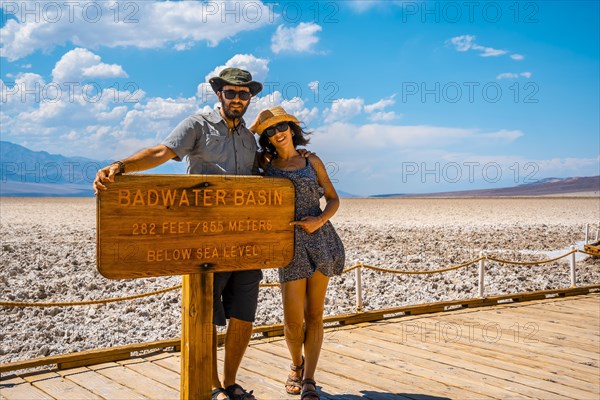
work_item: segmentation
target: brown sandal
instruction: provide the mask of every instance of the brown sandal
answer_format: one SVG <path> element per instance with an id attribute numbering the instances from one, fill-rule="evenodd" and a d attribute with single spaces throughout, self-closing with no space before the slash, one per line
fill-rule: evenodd
<path id="1" fill-rule="evenodd" d="M 303 400 L 307 397 L 315 397 L 320 400 L 320 396 L 317 391 L 316 388 L 317 390 L 316 382 L 312 379 L 303 379 L 301 383 L 302 387 L 306 384 L 314 386 L 315 389 L 302 390 L 301 393 L 301 400 Z"/>
<path id="2" fill-rule="evenodd" d="M 290 369 L 295 372 L 300 371 L 300 377 L 291 375 L 288 375 L 285 385 L 286 392 L 293 395 L 297 395 L 301 394 L 302 385 L 301 387 L 302 378 L 304 367 L 304 356 L 302 356 L 302 363 L 299 367 L 293 364 L 294 363 L 290 364 Z M 287 387 L 293 387 L 295 390 L 291 390 Z"/>

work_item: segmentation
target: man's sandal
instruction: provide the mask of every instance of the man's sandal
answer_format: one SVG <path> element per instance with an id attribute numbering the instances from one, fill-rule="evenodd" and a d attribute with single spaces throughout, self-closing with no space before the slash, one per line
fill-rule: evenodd
<path id="1" fill-rule="evenodd" d="M 302 356 L 302 363 L 299 367 L 293 364 L 294 363 L 290 364 L 290 369 L 296 372 L 300 371 L 300 376 L 289 375 L 285 384 L 285 389 L 288 394 L 297 395 L 301 393 L 302 386 L 301 385 L 304 368 L 304 356 Z M 289 387 L 293 387 L 294 389 L 290 391 Z"/>
<path id="2" fill-rule="evenodd" d="M 314 386 L 315 389 L 302 390 L 301 395 L 301 400 L 303 400 L 308 397 L 315 397 L 320 400 L 320 396 L 316 390 L 317 386 L 316 387 L 316 382 L 312 379 L 303 379 L 301 383 L 302 387 L 306 384 Z"/>
<path id="3" fill-rule="evenodd" d="M 212 390 L 212 395 L 211 399 L 214 400 L 230 400 L 229 395 L 228 397 L 227 393 L 224 388 L 216 388 Z M 219 394 L 225 394 L 227 397 L 223 399 L 220 399 L 218 398 Z"/>
<path id="4" fill-rule="evenodd" d="M 256 398 L 252 395 L 253 391 L 248 392 L 244 389 L 238 384 L 233 384 L 229 386 L 225 389 L 225 390 L 230 400 L 251 400 Z M 242 393 L 241 394 L 237 394 L 235 393 L 238 388 Z"/>

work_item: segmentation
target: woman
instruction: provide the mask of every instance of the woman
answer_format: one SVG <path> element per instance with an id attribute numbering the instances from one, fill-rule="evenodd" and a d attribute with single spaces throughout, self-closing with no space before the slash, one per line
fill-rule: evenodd
<path id="1" fill-rule="evenodd" d="M 292 360 L 291 371 L 286 382 L 286 391 L 291 394 L 301 394 L 301 399 L 320 399 L 314 377 L 323 339 L 323 308 L 329 277 L 341 274 L 344 266 L 345 254 L 342 242 L 329 221 L 339 207 L 339 198 L 329 178 L 323 162 L 314 154 L 304 159 L 295 148 L 308 143 L 307 134 L 296 117 L 287 113 L 281 106 L 261 111 L 250 130 L 260 135 L 259 144 L 263 153 L 263 169 L 267 176 L 290 178 L 295 186 L 296 201 L 295 221 L 290 223 L 295 226 L 295 251 L 293 260 L 287 267 L 279 269 L 284 315 L 284 333 Z M 327 203 L 323 211 L 320 207 L 320 198 L 324 195 Z"/>

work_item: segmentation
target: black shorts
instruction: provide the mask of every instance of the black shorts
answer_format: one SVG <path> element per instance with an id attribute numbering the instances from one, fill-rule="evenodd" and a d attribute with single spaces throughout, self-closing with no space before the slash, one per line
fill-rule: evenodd
<path id="1" fill-rule="evenodd" d="M 226 325 L 226 320 L 232 317 L 249 322 L 254 322 L 257 306 L 259 288 L 259 284 L 263 275 L 261 270 L 249 270 L 245 271 L 214 273 L 213 321 L 214 324 L 222 326 Z"/>

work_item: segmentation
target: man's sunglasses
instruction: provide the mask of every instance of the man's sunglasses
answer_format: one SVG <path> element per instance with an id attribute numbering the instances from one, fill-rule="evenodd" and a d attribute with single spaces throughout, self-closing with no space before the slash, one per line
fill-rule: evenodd
<path id="1" fill-rule="evenodd" d="M 276 131 L 281 132 L 282 132 L 286 131 L 289 127 L 289 122 L 285 121 L 265 129 L 264 132 L 268 138 L 273 137 L 276 133 Z"/>
<path id="2" fill-rule="evenodd" d="M 244 101 L 248 101 L 251 97 L 251 92 L 247 91 L 223 90 L 222 92 L 225 98 L 229 100 L 231 100 L 235 99 L 236 95 L 238 96 L 240 100 Z"/>

